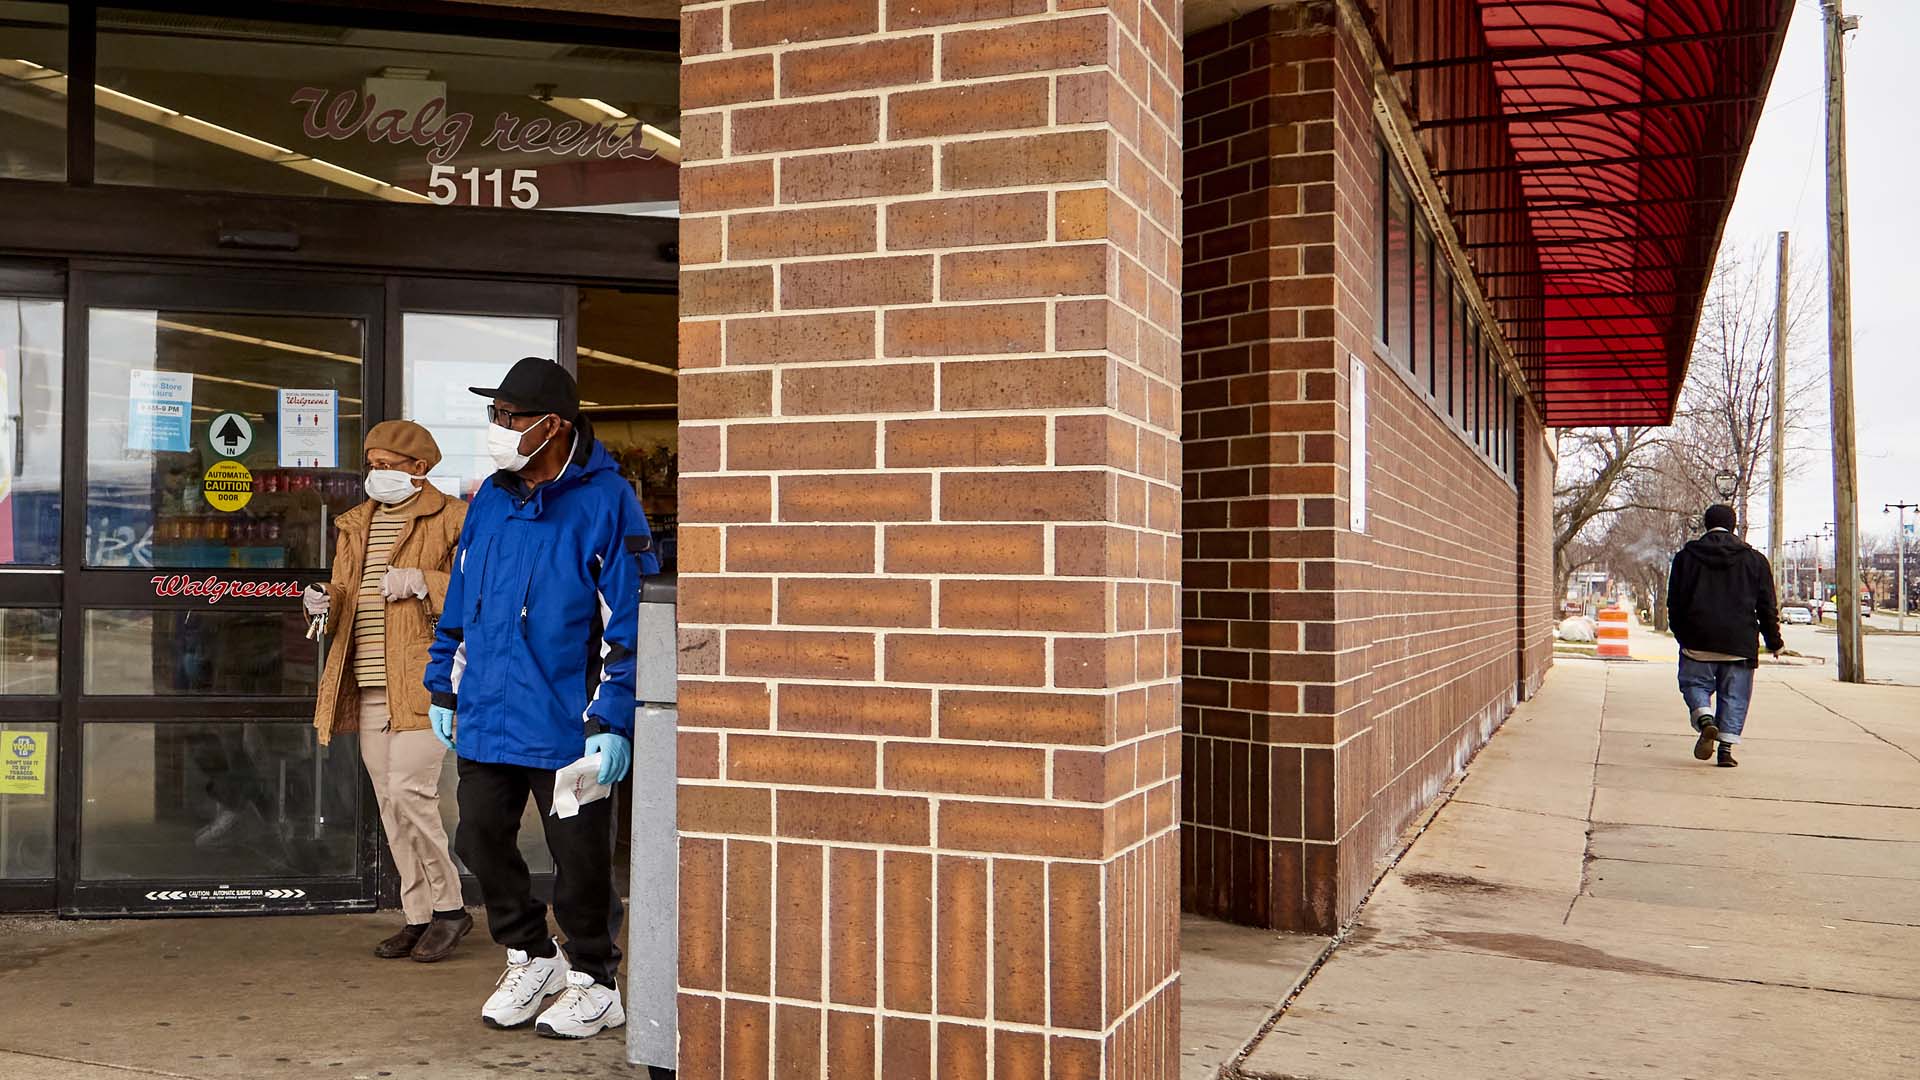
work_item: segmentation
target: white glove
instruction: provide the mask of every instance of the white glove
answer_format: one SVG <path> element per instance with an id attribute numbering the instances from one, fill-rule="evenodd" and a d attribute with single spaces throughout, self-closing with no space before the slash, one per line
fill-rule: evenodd
<path id="1" fill-rule="evenodd" d="M 428 594 L 428 587 L 422 571 L 416 568 L 390 568 L 382 578 L 381 591 L 383 598 L 389 601 L 397 601 L 410 598 L 425 598 Z"/>
<path id="2" fill-rule="evenodd" d="M 307 617 L 311 617 L 326 613 L 330 610 L 330 595 L 324 586 L 316 584 L 307 587 L 303 594 L 303 608 Z"/>

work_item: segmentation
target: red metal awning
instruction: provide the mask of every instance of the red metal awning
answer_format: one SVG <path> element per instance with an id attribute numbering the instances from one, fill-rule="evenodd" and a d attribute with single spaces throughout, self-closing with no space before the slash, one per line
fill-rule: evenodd
<path id="1" fill-rule="evenodd" d="M 1526 228 L 1462 229 L 1463 242 L 1551 426 L 1668 423 L 1685 373 L 1693 331 L 1719 239 L 1785 33 L 1793 0 L 1399 0 L 1383 3 L 1390 62 L 1411 92 L 1412 116 L 1456 215 L 1523 216 Z M 1505 133 L 1501 154 L 1463 153 L 1458 145 L 1489 130 Z M 1480 20 L 1482 33 L 1456 34 L 1437 24 L 1439 8 Z M 1445 92 L 1476 75 L 1492 77 L 1492 93 Z"/>

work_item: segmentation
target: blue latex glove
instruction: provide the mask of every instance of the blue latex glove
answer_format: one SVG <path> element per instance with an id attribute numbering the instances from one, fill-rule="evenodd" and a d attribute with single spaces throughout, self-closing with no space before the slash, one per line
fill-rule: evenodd
<path id="1" fill-rule="evenodd" d="M 455 748 L 455 735 L 454 731 L 455 715 L 454 711 L 438 705 L 432 705 L 429 709 L 430 725 L 437 739 L 448 749 Z"/>
<path id="2" fill-rule="evenodd" d="M 631 743 L 625 736 L 609 733 L 603 733 L 588 737 L 585 746 L 586 754 L 590 756 L 597 752 L 603 755 L 597 778 L 601 784 L 612 784 L 624 779 L 628 773 L 631 761 Z"/>

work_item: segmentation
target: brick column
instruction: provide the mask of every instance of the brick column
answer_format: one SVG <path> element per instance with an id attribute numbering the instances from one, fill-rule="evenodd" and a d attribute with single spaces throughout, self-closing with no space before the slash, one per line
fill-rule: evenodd
<path id="1" fill-rule="evenodd" d="M 1553 468 L 1530 424 L 1525 516 L 1521 494 L 1436 402 L 1425 369 L 1418 375 L 1376 343 L 1379 141 L 1365 41 L 1352 35 L 1330 2 L 1267 7 L 1186 41 L 1184 380 L 1185 464 L 1183 902 L 1190 910 L 1257 925 L 1328 932 L 1356 910 L 1393 839 L 1489 735 L 1545 661 L 1523 581 L 1523 563 L 1542 558 Z M 1366 445 L 1355 445 L 1349 406 L 1355 362 L 1368 372 Z M 1366 453 L 1367 525 L 1350 529 L 1351 464 Z M 1455 219 L 1461 230 L 1488 229 L 1485 216 Z"/>
<path id="2" fill-rule="evenodd" d="M 1266 9 L 1202 32 L 1187 43 L 1184 395 L 1185 421 L 1185 751 L 1183 900 L 1190 910 L 1257 925 L 1322 931 L 1337 923 L 1334 773 L 1341 713 L 1353 705 L 1337 649 L 1335 566 L 1345 442 L 1343 352 L 1336 340 L 1335 31 L 1327 12 L 1300 5 Z"/>
<path id="3" fill-rule="evenodd" d="M 1172 1077 L 1177 1067 L 1178 328 L 1178 2 L 1050 4 L 1040 0 L 742 0 L 684 5 L 681 383 L 681 1075 L 686 1078 L 996 1077 L 1002 1080 Z"/>

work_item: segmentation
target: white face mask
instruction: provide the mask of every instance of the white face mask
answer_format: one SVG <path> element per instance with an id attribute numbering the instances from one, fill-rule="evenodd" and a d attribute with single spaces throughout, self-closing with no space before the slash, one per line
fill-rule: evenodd
<path id="1" fill-rule="evenodd" d="M 519 445 L 524 433 L 496 424 L 490 424 L 487 433 L 488 450 L 493 461 L 499 469 L 512 472 L 520 472 L 551 440 L 551 436 L 528 454 L 519 453 Z"/>
<path id="2" fill-rule="evenodd" d="M 417 491 L 412 474 L 395 469 L 373 469 L 367 474 L 363 486 L 369 498 L 386 505 L 398 504 L 412 497 Z"/>

